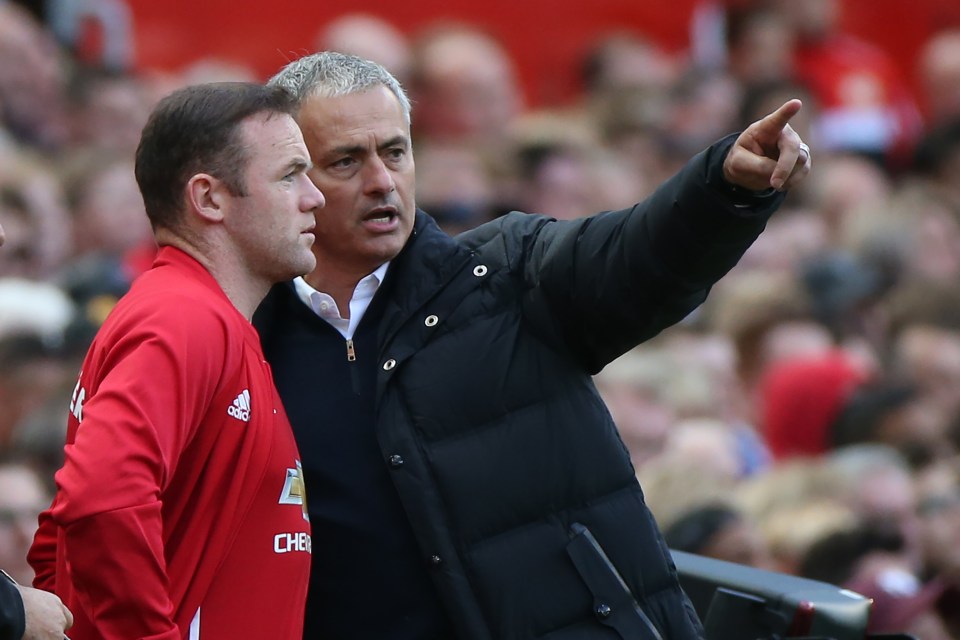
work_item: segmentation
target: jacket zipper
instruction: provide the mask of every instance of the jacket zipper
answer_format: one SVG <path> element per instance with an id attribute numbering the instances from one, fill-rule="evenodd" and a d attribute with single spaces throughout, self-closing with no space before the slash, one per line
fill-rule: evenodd
<path id="1" fill-rule="evenodd" d="M 352 362 L 356 360 L 356 357 L 353 340 L 348 338 L 346 341 L 347 357 L 347 361 Z"/>

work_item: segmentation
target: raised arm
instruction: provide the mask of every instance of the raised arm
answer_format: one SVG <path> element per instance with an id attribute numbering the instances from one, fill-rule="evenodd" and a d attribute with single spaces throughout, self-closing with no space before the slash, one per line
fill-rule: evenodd
<path id="1" fill-rule="evenodd" d="M 762 231 L 768 218 L 781 204 L 787 190 L 801 181 L 811 170 L 810 152 L 788 122 L 801 108 L 800 100 L 790 100 L 771 114 L 753 124 L 740 134 L 731 134 L 699 154 L 643 201 L 629 208 L 576 221 L 544 224 L 530 252 L 524 252 L 526 277 L 531 286 L 526 308 L 527 317 L 544 335 L 575 354 L 594 372 L 612 359 L 678 321 L 703 302 L 711 286 L 728 272 Z"/>

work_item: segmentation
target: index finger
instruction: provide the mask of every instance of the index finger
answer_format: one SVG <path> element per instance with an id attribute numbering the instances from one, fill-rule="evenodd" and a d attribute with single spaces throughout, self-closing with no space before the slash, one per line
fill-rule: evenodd
<path id="1" fill-rule="evenodd" d="M 801 100 L 794 98 L 786 102 L 775 111 L 765 117 L 758 123 L 762 134 L 769 135 L 777 135 L 802 108 L 802 104 Z"/>

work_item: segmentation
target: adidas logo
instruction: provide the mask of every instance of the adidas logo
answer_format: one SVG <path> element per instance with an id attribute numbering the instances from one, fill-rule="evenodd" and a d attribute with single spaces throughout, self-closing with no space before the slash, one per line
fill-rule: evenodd
<path id="1" fill-rule="evenodd" d="M 250 418 L 250 395 L 249 390 L 245 389 L 233 401 L 227 410 L 228 415 L 244 422 L 249 422 Z"/>

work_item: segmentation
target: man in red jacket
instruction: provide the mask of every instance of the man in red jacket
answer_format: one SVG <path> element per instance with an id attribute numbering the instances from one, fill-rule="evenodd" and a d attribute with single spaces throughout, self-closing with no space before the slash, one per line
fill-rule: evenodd
<path id="1" fill-rule="evenodd" d="M 64 466 L 56 473 L 57 493 L 51 507 L 43 513 L 29 559 L 36 572 L 35 586 L 57 593 L 75 614 L 73 640 L 114 639 L 299 640 L 312 547 L 305 508 L 298 450 L 249 317 L 272 284 L 312 270 L 314 213 L 325 201 L 306 175 L 311 160 L 285 93 L 246 82 L 189 86 L 163 99 L 145 126 L 136 158 L 136 176 L 160 250 L 151 269 L 139 277 L 102 326 L 84 361 L 70 405 Z"/>

